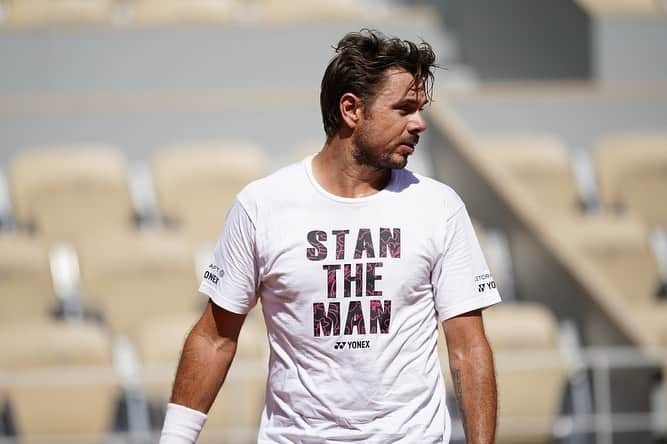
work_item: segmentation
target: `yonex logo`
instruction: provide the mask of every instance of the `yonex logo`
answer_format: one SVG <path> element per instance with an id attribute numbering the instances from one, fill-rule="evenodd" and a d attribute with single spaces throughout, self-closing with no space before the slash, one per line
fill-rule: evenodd
<path id="1" fill-rule="evenodd" d="M 344 342 L 340 341 L 335 343 L 334 348 L 336 350 L 342 350 L 347 346 L 348 349 L 365 349 L 370 348 L 370 340 L 356 340 L 354 341 L 350 341 Z"/>
<path id="2" fill-rule="evenodd" d="M 489 289 L 496 289 L 497 287 L 495 281 L 493 281 L 486 283 L 478 284 L 478 292 L 481 292 L 479 293 L 486 291 L 487 287 Z"/>
<path id="3" fill-rule="evenodd" d="M 224 270 L 215 264 L 210 264 L 208 267 L 208 271 L 205 271 L 204 275 L 204 279 L 210 280 L 213 284 L 217 284 L 219 279 L 225 275 Z"/>
<path id="4" fill-rule="evenodd" d="M 204 275 L 204 279 L 208 280 L 214 284 L 217 284 L 219 279 L 215 274 L 208 272 L 210 271 L 205 271 Z"/>

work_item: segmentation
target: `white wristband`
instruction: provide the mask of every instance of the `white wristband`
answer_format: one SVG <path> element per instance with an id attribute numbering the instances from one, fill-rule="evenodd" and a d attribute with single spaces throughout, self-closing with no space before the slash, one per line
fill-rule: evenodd
<path id="1" fill-rule="evenodd" d="M 194 444 L 207 418 L 206 414 L 184 406 L 172 403 L 168 403 L 167 410 L 159 444 Z"/>

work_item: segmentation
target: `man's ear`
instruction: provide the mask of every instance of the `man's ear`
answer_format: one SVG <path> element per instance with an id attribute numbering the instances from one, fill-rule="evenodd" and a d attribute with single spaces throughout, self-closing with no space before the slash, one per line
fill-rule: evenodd
<path id="1" fill-rule="evenodd" d="M 363 112 L 363 104 L 360 98 L 351 93 L 346 93 L 341 96 L 339 104 L 342 121 L 348 128 L 353 129 L 356 127 Z"/>

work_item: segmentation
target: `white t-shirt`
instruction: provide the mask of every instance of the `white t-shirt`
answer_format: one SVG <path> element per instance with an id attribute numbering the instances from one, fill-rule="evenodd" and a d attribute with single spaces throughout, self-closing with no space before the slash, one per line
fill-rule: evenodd
<path id="1" fill-rule="evenodd" d="M 229 214 L 200 288 L 217 305 L 235 313 L 247 313 L 260 298 L 270 346 L 269 379 L 257 443 L 448 443 L 452 427 L 445 403 L 445 390 L 437 349 L 437 323 L 454 316 L 500 302 L 500 298 L 486 264 L 463 202 L 450 187 L 406 170 L 394 170 L 388 187 L 373 195 L 361 198 L 343 198 L 327 192 L 313 179 L 311 157 L 252 183 L 240 192 Z"/>

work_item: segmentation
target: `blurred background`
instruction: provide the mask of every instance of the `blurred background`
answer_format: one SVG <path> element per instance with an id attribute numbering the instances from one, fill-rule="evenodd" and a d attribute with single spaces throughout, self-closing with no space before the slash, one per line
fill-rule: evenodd
<path id="1" fill-rule="evenodd" d="M 667 442 L 667 20 L 667 2 L 656 0 L 446 0 L 437 1 L 341 0 L 0 0 L 0 443 L 157 443 L 180 348 L 206 301 L 196 290 L 232 197 L 248 182 L 319 150 L 324 140 L 318 101 L 320 78 L 339 38 L 367 26 L 403 38 L 431 42 L 444 68 L 437 73 L 434 102 L 426 110 L 429 126 L 409 167 L 453 186 L 464 197 L 505 303 L 485 312 L 485 326 L 496 355 L 500 408 L 498 443 L 634 444 Z M 201 437 L 203 443 L 251 443 L 255 438 L 264 392 L 268 354 L 262 316 L 256 308 L 246 321 L 233 367 Z M 454 443 L 465 442 L 453 399 Z"/>

